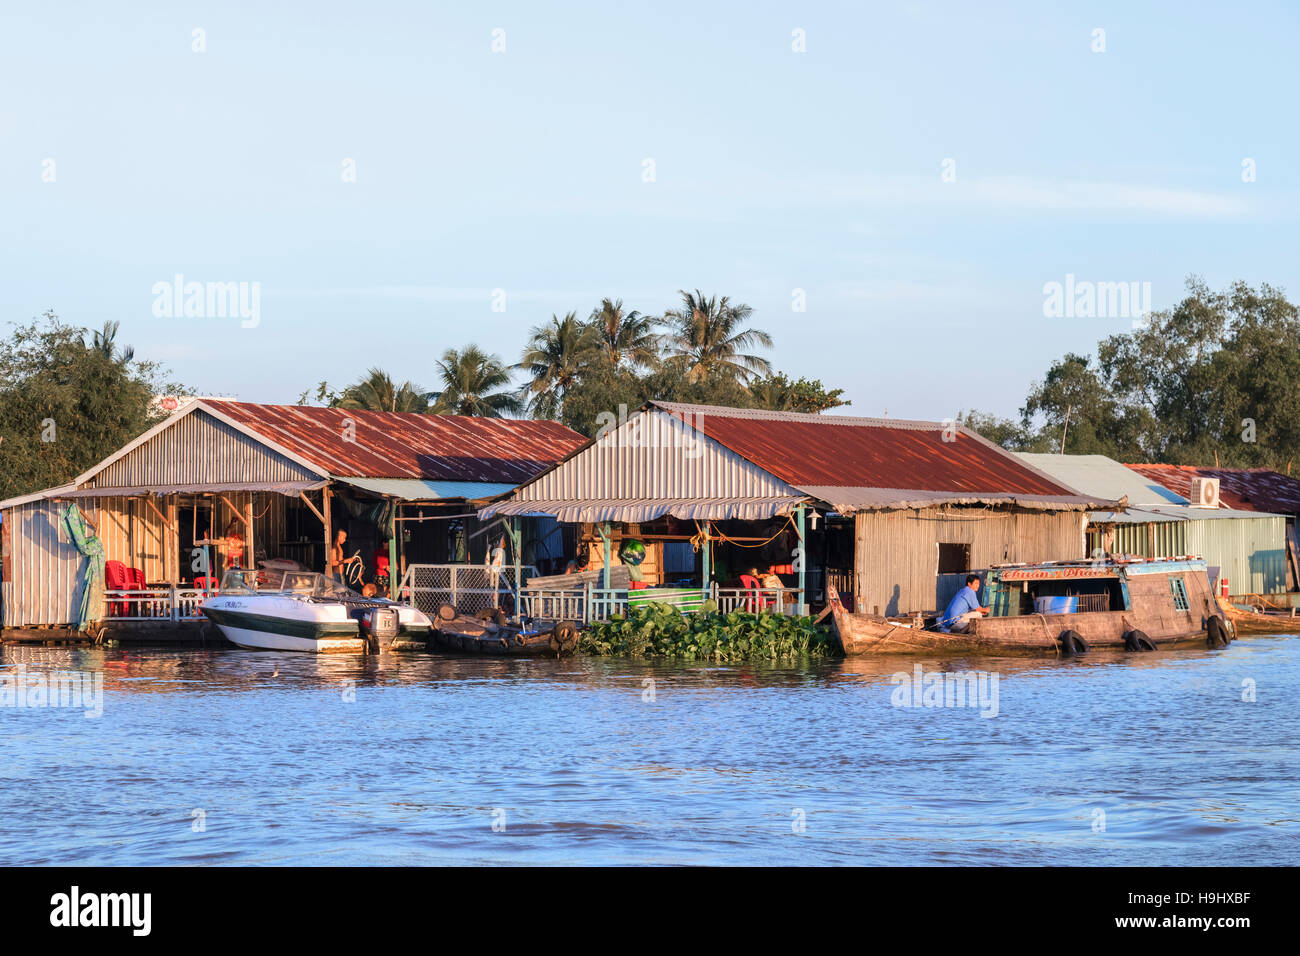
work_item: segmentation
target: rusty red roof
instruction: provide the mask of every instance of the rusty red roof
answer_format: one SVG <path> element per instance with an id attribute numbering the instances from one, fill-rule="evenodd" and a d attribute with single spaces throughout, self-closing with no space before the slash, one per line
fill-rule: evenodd
<path id="1" fill-rule="evenodd" d="M 792 413 L 655 402 L 656 406 L 676 416 L 768 472 L 797 487 L 847 487 L 914 490 L 929 492 L 1005 493 L 1026 495 L 1073 496 L 1077 493 L 971 431 L 947 423 Z M 954 439 L 945 442 L 945 433 Z"/>
<path id="2" fill-rule="evenodd" d="M 205 399 L 201 404 L 336 477 L 403 478 L 473 482 L 522 483 L 584 445 L 585 437 L 555 421 L 503 419 L 354 410 L 320 407 L 272 405 Z"/>
<path id="3" fill-rule="evenodd" d="M 1190 482 L 1193 477 L 1216 478 L 1220 479 L 1220 501 L 1223 506 L 1232 509 L 1277 514 L 1300 514 L 1300 481 L 1269 469 L 1241 469 L 1155 464 L 1126 464 L 1130 469 L 1184 497 L 1190 495 Z"/>

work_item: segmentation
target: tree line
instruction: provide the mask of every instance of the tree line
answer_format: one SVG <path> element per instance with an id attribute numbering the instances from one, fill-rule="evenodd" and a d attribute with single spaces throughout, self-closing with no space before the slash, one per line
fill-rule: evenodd
<path id="1" fill-rule="evenodd" d="M 1125 462 L 1273 468 L 1287 473 L 1300 453 L 1300 310 L 1286 298 L 1283 290 L 1265 283 L 1253 288 L 1240 280 L 1217 292 L 1196 276 L 1187 278 L 1184 297 L 1171 308 L 1152 312 L 1139 328 L 1102 339 L 1094 355 L 1066 354 L 1030 385 L 1018 419 L 1008 419 L 977 410 L 962 413 L 960 422 L 1010 450 L 1104 455 Z"/>
<path id="2" fill-rule="evenodd" d="M 846 405 L 842 389 L 825 389 L 818 380 L 790 379 L 755 350 L 772 347 L 771 334 L 751 325 L 752 308 L 729 298 L 682 291 L 681 304 L 654 317 L 626 308 L 620 299 L 603 299 L 584 320 L 571 312 L 530 329 L 518 361 L 509 363 L 473 344 L 446 350 L 433 364 L 434 390 L 394 379 L 377 367 L 338 391 L 323 382 L 298 400 L 351 409 L 486 416 L 529 416 L 557 419 L 589 436 L 597 432 L 597 416 L 652 399 L 815 412 Z M 165 417 L 157 396 L 194 394 L 192 390 L 169 380 L 160 364 L 136 360 L 133 349 L 117 345 L 118 322 L 110 322 L 95 332 L 69 325 L 51 311 L 25 324 L 15 324 L 8 338 L 0 340 L 0 499 L 66 483 Z"/>
<path id="3" fill-rule="evenodd" d="M 1300 312 L 1278 287 L 1237 282 L 1218 292 L 1192 276 L 1181 302 L 1151 314 L 1141 328 L 1103 338 L 1093 354 L 1066 354 L 1030 385 L 1017 419 L 972 409 L 959 414 L 959 421 L 1010 450 L 1103 454 L 1121 461 L 1275 468 L 1288 473 L 1300 452 Z M 338 407 L 438 414 L 523 415 L 554 418 L 590 436 L 599 428 L 598 416 L 653 400 L 816 412 L 846 405 L 841 391 L 804 378 L 790 380 L 757 351 L 772 347 L 772 336 L 751 324 L 753 309 L 728 298 L 682 291 L 680 304 L 656 316 L 645 316 L 615 299 L 603 299 L 584 319 L 571 312 L 532 328 L 517 362 L 510 363 L 473 345 L 447 350 L 433 365 L 436 390 L 394 380 L 378 368 L 337 392 L 325 383 L 299 399 Z M 0 499 L 65 483 L 130 441 L 165 415 L 154 398 L 193 392 L 170 380 L 158 363 L 138 361 L 130 347 L 117 345 L 117 322 L 93 332 L 69 325 L 50 311 L 0 339 Z"/>
<path id="4" fill-rule="evenodd" d="M 361 380 L 336 392 L 326 382 L 300 396 L 299 403 L 318 402 L 341 408 L 486 416 L 514 415 L 558 420 L 584 434 L 594 435 L 602 412 L 616 412 L 620 405 L 633 409 L 649 399 L 816 413 L 849 404 L 841 389 L 826 389 L 819 380 L 791 379 L 755 350 L 772 348 L 771 334 L 751 324 L 753 308 L 728 298 L 681 290 L 681 303 L 654 317 L 626 307 L 621 299 L 604 298 L 584 319 L 572 311 L 530 329 L 519 360 L 512 365 L 474 345 L 446 351 L 433 365 L 437 388 L 430 391 L 408 380 L 397 384 L 385 370 L 373 367 Z"/>

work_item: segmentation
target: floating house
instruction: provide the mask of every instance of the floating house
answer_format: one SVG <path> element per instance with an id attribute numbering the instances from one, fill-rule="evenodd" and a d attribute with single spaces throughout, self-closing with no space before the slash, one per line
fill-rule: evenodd
<path id="1" fill-rule="evenodd" d="M 366 578 L 395 594 L 405 565 L 482 561 L 491 544 L 476 518 L 474 505 L 508 492 L 581 447 L 586 439 L 558 423 L 255 404 L 204 398 L 187 404 L 111 456 L 64 485 L 0 502 L 0 595 L 3 627 L 64 626 L 75 620 L 87 563 L 70 538 L 62 516 L 74 502 L 93 526 L 109 563 L 109 589 L 133 592 L 109 599 L 110 617 L 170 625 L 196 620 L 196 590 L 234 561 L 248 567 L 277 559 L 324 571 L 328 543 L 341 528 L 349 534 L 344 553 L 361 555 Z M 532 525 L 529 537 L 534 555 L 546 556 L 547 529 Z M 237 550 L 206 545 L 229 532 L 245 544 Z M 130 588 L 114 588 L 113 570 L 129 575 Z"/>
<path id="2" fill-rule="evenodd" d="M 795 608 L 821 601 L 828 581 L 857 609 L 894 615 L 941 609 L 971 571 L 1003 563 L 1083 558 L 1088 512 L 1117 506 L 1115 501 L 1081 495 L 977 434 L 954 424 L 650 402 L 512 492 L 478 510 L 479 517 L 548 517 L 560 522 L 570 548 L 606 575 L 630 553 L 637 562 L 632 587 L 710 589 L 723 608 L 766 606 L 782 595 L 755 586 L 755 579 L 775 575 Z"/>
<path id="3" fill-rule="evenodd" d="M 1175 493 L 1188 496 L 1205 490 L 1216 494 L 1220 505 L 1239 511 L 1284 515 L 1286 519 L 1287 589 L 1293 592 L 1300 591 L 1300 537 L 1297 532 L 1297 519 L 1300 515 L 1300 480 L 1273 470 L 1256 468 L 1244 469 L 1147 464 L 1126 464 L 1127 468 Z"/>
<path id="4" fill-rule="evenodd" d="M 1217 497 L 1202 497 L 1199 505 L 1167 484 L 1149 477 L 1145 469 L 1171 466 L 1127 466 L 1101 455 L 1022 454 L 1021 460 L 1084 494 L 1126 500 L 1125 511 L 1098 510 L 1089 515 L 1088 550 L 1090 554 L 1129 555 L 1160 559 L 1197 554 L 1205 559 L 1213 580 L 1226 579 L 1232 595 L 1269 594 L 1287 591 L 1286 520 L 1284 515 L 1221 506 Z"/>

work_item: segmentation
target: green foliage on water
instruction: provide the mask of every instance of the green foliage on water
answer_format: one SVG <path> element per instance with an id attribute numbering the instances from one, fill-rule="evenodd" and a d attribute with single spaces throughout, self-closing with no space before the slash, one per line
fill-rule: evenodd
<path id="1" fill-rule="evenodd" d="M 701 611 L 688 615 L 664 604 L 651 604 L 635 609 L 627 616 L 615 616 L 607 621 L 594 623 L 582 634 L 579 652 L 600 656 L 621 655 L 644 658 L 657 658 L 728 663 L 760 660 L 781 661 L 826 657 L 837 653 L 837 648 L 829 632 L 808 617 L 793 617 L 769 613 Z"/>

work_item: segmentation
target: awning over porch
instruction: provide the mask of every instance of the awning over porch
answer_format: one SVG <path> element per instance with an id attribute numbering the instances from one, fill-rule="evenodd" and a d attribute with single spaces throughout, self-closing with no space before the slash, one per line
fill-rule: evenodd
<path id="1" fill-rule="evenodd" d="M 337 480 L 349 485 L 377 494 L 408 501 L 467 500 L 481 500 L 512 492 L 517 485 L 510 483 L 504 483 L 393 478 L 342 477 Z"/>
<path id="2" fill-rule="evenodd" d="M 800 489 L 828 504 L 839 514 L 847 516 L 862 511 L 921 509 L 949 505 L 1012 506 L 1030 510 L 1055 511 L 1089 511 L 1101 509 L 1123 509 L 1127 502 L 1079 495 L 1043 495 L 991 492 L 946 492 L 883 488 L 800 485 Z"/>
<path id="3" fill-rule="evenodd" d="M 176 494 L 192 494 L 242 492 L 274 492 L 293 497 L 307 491 L 317 490 L 326 486 L 326 481 L 283 481 L 279 482 L 226 482 L 139 486 L 110 486 L 79 489 L 52 489 L 48 497 L 55 499 L 67 499 L 154 496 L 159 497 Z"/>
<path id="4" fill-rule="evenodd" d="M 688 520 L 760 520 L 789 513 L 800 503 L 809 500 L 801 496 L 779 496 L 775 497 L 734 499 L 706 498 L 595 499 L 582 501 L 566 500 L 515 500 L 492 503 L 478 512 L 480 519 L 502 516 L 528 516 L 547 515 L 568 523 L 607 521 L 635 523 L 647 522 L 665 516 Z"/>

